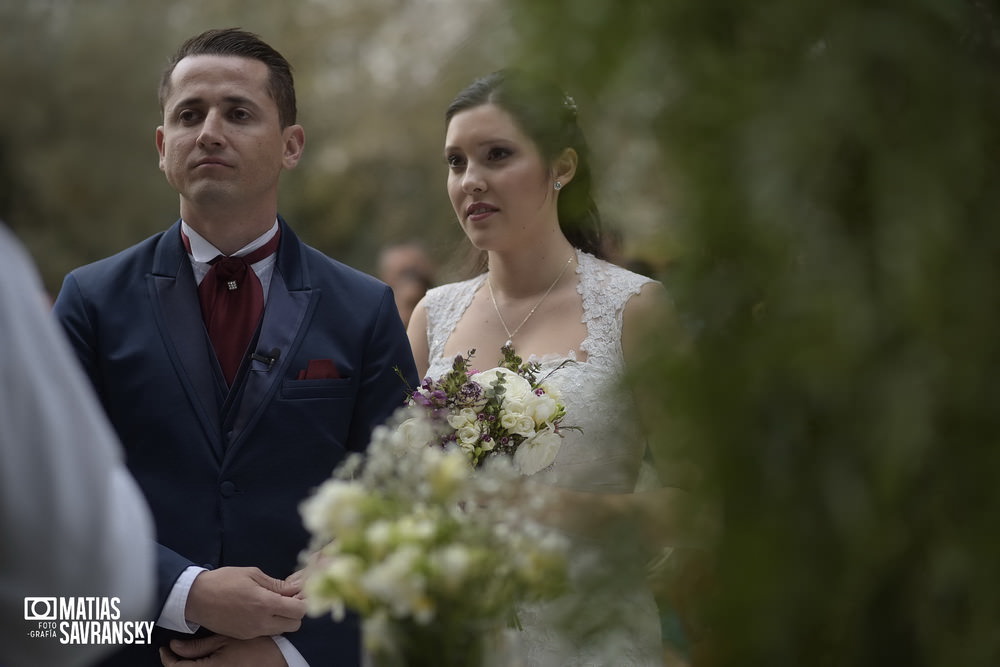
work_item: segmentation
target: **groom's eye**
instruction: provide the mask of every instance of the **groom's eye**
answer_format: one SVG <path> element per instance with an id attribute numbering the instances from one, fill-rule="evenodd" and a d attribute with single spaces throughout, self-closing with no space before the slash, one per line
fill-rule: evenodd
<path id="1" fill-rule="evenodd" d="M 192 109 L 183 109 L 176 114 L 176 117 L 179 122 L 183 124 L 190 124 L 196 122 L 199 118 L 199 113 Z"/>

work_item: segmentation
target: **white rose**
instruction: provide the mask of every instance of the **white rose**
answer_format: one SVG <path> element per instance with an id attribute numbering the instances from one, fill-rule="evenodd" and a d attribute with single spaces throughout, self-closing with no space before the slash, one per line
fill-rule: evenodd
<path id="1" fill-rule="evenodd" d="M 518 374 L 505 368 L 495 368 L 473 375 L 471 379 L 484 388 L 490 388 L 501 375 L 504 379 L 505 400 L 510 400 L 524 402 L 532 393 L 530 383 Z"/>
<path id="2" fill-rule="evenodd" d="M 526 407 L 526 412 L 534 421 L 536 425 L 541 426 L 550 423 L 555 414 L 558 412 L 558 404 L 552 397 L 547 394 L 539 396 L 535 396 L 534 400 L 530 401 Z"/>
<path id="3" fill-rule="evenodd" d="M 452 428 L 459 430 L 471 424 L 475 424 L 477 421 L 477 414 L 472 408 L 463 408 L 459 413 L 451 414 L 447 417 L 447 421 Z"/>
<path id="4" fill-rule="evenodd" d="M 555 386 L 551 384 L 547 383 L 542 383 L 537 387 L 546 395 L 558 402 L 561 402 L 562 395 L 559 389 Z"/>
<path id="5" fill-rule="evenodd" d="M 392 445 L 408 450 L 425 447 L 436 439 L 432 424 L 429 419 L 423 416 L 409 418 L 399 424 L 392 436 Z"/>
<path id="6" fill-rule="evenodd" d="M 464 448 L 472 446 L 478 441 L 481 433 L 478 424 L 468 424 L 456 430 L 456 437 L 460 445 Z"/>
<path id="7" fill-rule="evenodd" d="M 524 413 L 503 411 L 501 414 L 500 420 L 501 426 L 510 433 L 528 437 L 535 433 L 535 422 L 531 417 Z"/>
<path id="8" fill-rule="evenodd" d="M 534 474 L 551 464 L 554 460 L 561 444 L 562 437 L 552 429 L 548 428 L 539 432 L 532 437 L 522 442 L 516 449 L 513 457 L 515 465 L 521 474 L 526 475 Z"/>
<path id="9" fill-rule="evenodd" d="M 515 397 L 506 395 L 503 402 L 503 409 L 511 412 L 520 413 L 525 413 L 527 410 L 527 406 L 533 397 L 530 395 L 526 397 Z"/>

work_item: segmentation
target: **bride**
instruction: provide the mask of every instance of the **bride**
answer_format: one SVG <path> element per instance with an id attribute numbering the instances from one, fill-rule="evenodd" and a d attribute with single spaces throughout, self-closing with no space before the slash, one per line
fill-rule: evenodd
<path id="1" fill-rule="evenodd" d="M 572 565 L 574 592 L 552 603 L 525 606 L 517 611 L 522 632 L 512 632 L 513 663 L 531 665 L 663 665 L 659 619 L 652 596 L 644 586 L 639 548 L 626 550 L 630 565 L 595 557 L 601 544 L 622 542 L 618 534 L 609 539 L 611 527 L 632 526 L 667 515 L 663 489 L 638 494 L 645 446 L 627 399 L 618 386 L 642 317 L 667 302 L 662 284 L 600 260 L 600 219 L 593 201 L 588 149 L 578 124 L 575 103 L 555 87 L 517 71 L 502 70 L 475 81 L 455 98 L 446 113 L 445 157 L 449 171 L 446 188 L 460 225 L 474 247 L 485 254 L 484 272 L 469 280 L 431 289 L 415 309 L 407 331 L 421 377 L 445 375 L 455 357 L 476 350 L 472 365 L 483 370 L 497 363 L 502 345 L 512 344 L 518 356 L 542 363 L 544 371 L 556 369 L 548 381 L 559 386 L 567 409 L 566 423 L 582 429 L 566 433 L 553 463 L 531 479 L 559 489 L 561 511 L 555 520 L 577 542 Z"/>

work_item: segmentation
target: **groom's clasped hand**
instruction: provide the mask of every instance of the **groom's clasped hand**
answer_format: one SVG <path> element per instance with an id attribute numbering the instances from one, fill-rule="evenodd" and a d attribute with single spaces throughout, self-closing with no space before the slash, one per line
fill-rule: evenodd
<path id="1" fill-rule="evenodd" d="M 256 567 L 222 567 L 199 574 L 192 585 L 186 607 L 186 618 L 216 634 L 188 640 L 172 640 L 169 649 L 161 650 L 161 660 L 166 667 L 182 666 L 197 659 L 199 665 L 238 665 L 245 651 L 252 651 L 257 665 L 263 651 L 274 648 L 275 665 L 285 665 L 270 636 L 297 631 L 306 612 L 306 604 L 301 595 L 301 579 L 294 575 L 285 580 L 272 578 Z"/>
<path id="2" fill-rule="evenodd" d="M 201 573 L 193 582 L 187 603 L 186 618 L 219 634 L 239 639 L 251 639 L 256 637 L 282 634 L 298 630 L 306 610 L 306 603 L 298 595 L 302 586 L 293 579 L 281 580 L 270 577 L 256 567 L 224 567 Z"/>

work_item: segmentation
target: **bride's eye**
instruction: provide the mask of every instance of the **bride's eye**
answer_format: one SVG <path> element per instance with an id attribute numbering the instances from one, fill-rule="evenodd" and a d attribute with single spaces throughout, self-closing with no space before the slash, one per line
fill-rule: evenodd
<path id="1" fill-rule="evenodd" d="M 460 168 L 464 165 L 464 161 L 459 155 L 453 154 L 448 154 L 445 158 L 447 165 L 452 169 L 456 169 Z"/>
<path id="2" fill-rule="evenodd" d="M 489 150 L 486 157 L 491 161 L 499 161 L 513 154 L 513 151 L 504 147 L 494 147 Z"/>

